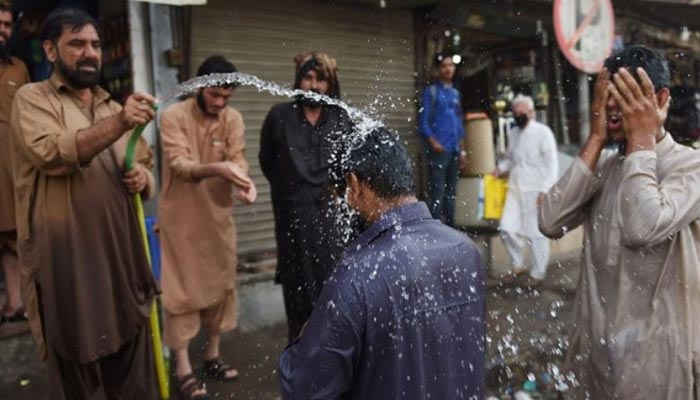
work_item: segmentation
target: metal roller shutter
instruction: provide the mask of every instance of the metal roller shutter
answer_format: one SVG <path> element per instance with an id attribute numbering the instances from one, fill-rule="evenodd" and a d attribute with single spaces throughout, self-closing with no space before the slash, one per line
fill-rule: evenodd
<path id="1" fill-rule="evenodd" d="M 379 104 L 373 105 L 382 112 L 380 116 L 389 127 L 401 133 L 411 148 L 415 148 L 415 123 L 414 40 L 412 15 L 410 10 L 382 10 L 361 6 L 336 6 L 322 2 L 298 0 L 285 1 L 263 0 L 250 1 L 236 0 L 210 0 L 206 6 L 192 8 L 191 59 L 191 70 L 195 71 L 204 58 L 212 54 L 220 54 L 233 61 L 239 71 L 253 74 L 263 79 L 289 86 L 293 84 L 293 57 L 304 50 L 319 50 L 328 52 L 338 60 L 341 89 L 344 101 L 365 108 L 379 98 Z M 246 151 L 252 175 L 259 189 L 259 198 L 255 205 L 236 207 L 234 213 L 238 231 L 239 252 L 242 256 L 275 249 L 274 228 L 269 186 L 258 165 L 259 134 L 264 118 L 272 105 L 289 100 L 257 92 L 255 88 L 240 87 L 234 95 L 230 104 L 242 113 L 246 126 Z"/>

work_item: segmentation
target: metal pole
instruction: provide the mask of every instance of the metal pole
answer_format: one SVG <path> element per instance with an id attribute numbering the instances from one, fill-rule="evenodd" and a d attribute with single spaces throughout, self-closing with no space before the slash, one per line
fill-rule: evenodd
<path id="1" fill-rule="evenodd" d="M 590 122 L 589 118 L 590 114 L 590 105 L 589 84 L 588 75 L 582 72 L 578 72 L 578 87 L 579 91 L 578 95 L 579 101 L 579 114 L 580 128 L 579 132 L 580 144 L 583 145 L 587 139 L 590 131 Z"/>

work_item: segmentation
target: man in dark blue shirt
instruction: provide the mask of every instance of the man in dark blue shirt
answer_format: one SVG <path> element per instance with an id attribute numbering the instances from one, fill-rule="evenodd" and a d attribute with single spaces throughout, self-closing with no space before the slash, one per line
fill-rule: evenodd
<path id="1" fill-rule="evenodd" d="M 335 157 L 348 161 L 335 168 L 336 189 L 339 195 L 347 191 L 348 204 L 356 210 L 367 228 L 348 247 L 340 263 L 326 284 L 316 305 L 300 336 L 287 347 L 279 361 L 281 391 L 286 399 L 482 399 L 484 392 L 485 314 L 483 261 L 475 245 L 464 235 L 432 218 L 425 204 L 417 201 L 414 195 L 410 160 L 405 149 L 394 135 L 382 128 L 369 135 L 364 144 L 346 157 Z"/>
<path id="2" fill-rule="evenodd" d="M 429 184 L 428 201 L 432 216 L 437 219 L 444 217 L 444 222 L 450 226 L 454 226 L 455 197 L 459 171 L 466 159 L 466 153 L 462 151 L 461 140 L 464 135 L 464 128 L 462 123 L 460 95 L 458 91 L 453 87 L 452 82 L 456 69 L 451 55 L 437 54 L 434 62 L 438 68 L 438 78 L 436 82 L 425 89 L 422 96 L 422 107 L 420 113 L 420 133 L 426 142 L 426 159 L 429 171 Z"/>

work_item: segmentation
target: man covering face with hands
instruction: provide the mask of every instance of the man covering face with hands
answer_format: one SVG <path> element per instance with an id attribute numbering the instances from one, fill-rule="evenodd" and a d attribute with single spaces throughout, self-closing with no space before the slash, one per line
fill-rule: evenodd
<path id="1" fill-rule="evenodd" d="M 643 46 L 631 46 L 606 60 L 604 69 L 598 76 L 592 108 L 590 136 L 572 165 L 548 193 L 540 197 L 539 228 L 546 235 L 555 239 L 583 223 L 585 233 L 582 268 L 576 301 L 576 321 L 572 334 L 568 362 L 580 384 L 576 398 L 613 399 L 695 399 L 697 394 L 700 330 L 700 276 L 697 271 L 700 259 L 700 158 L 695 150 L 678 145 L 663 127 L 669 105 L 669 72 L 665 62 L 659 54 Z M 601 160 L 601 151 L 610 140 L 620 145 L 620 152 Z"/>

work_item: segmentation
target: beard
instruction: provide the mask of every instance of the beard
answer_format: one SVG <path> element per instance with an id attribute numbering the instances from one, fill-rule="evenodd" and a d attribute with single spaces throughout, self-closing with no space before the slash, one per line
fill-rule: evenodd
<path id="1" fill-rule="evenodd" d="M 302 106 L 315 109 L 320 107 L 324 104 L 323 103 L 319 101 L 305 96 L 301 94 L 300 94 L 296 96 L 296 101 L 300 103 Z M 319 92 L 314 90 L 310 90 L 310 92 L 316 93 L 320 95 L 323 94 Z"/>
<path id="2" fill-rule="evenodd" d="M 203 95 L 201 91 L 196 95 L 196 97 L 197 105 L 204 114 L 209 116 L 214 117 L 218 116 L 218 113 L 212 113 L 208 110 L 206 102 Z"/>
<path id="3" fill-rule="evenodd" d="M 72 86 L 77 89 L 83 89 L 90 88 L 97 85 L 100 79 L 100 67 L 98 61 L 91 59 L 81 59 L 76 63 L 76 67 L 74 70 L 66 64 L 58 54 L 56 62 L 56 68 L 63 78 Z M 90 66 L 95 68 L 94 72 L 79 71 L 82 66 Z"/>
<path id="4" fill-rule="evenodd" d="M 11 54 L 9 45 L 6 43 L 4 44 L 0 44 L 0 62 L 4 63 L 5 64 L 10 64 L 11 62 Z"/>

